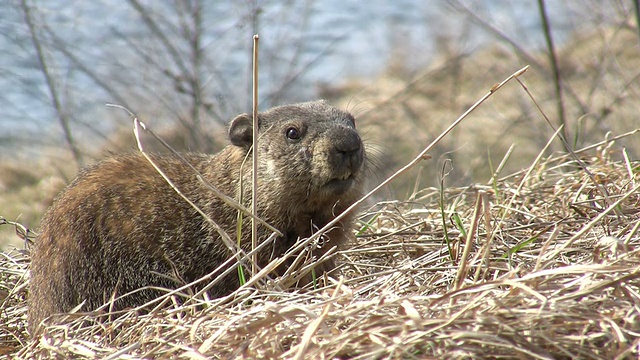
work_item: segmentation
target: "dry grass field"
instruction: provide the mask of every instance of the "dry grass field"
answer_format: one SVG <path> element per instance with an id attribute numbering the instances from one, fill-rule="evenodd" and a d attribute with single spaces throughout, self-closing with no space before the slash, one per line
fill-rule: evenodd
<path id="1" fill-rule="evenodd" d="M 117 359 L 159 358 L 216 359 L 240 358 L 341 359 L 509 358 L 526 359 L 638 359 L 640 353 L 640 199 L 638 112 L 640 55 L 637 33 L 627 29 L 607 29 L 577 36 L 558 52 L 567 86 L 568 151 L 558 135 L 552 84 L 542 66 L 543 55 L 532 56 L 529 71 L 497 92 L 433 149 L 420 165 L 394 179 L 395 188 L 385 187 L 359 209 L 359 227 L 351 247 L 335 255 L 341 265 L 334 273 L 305 288 L 288 288 L 288 276 L 242 287 L 228 296 L 217 300 L 174 290 L 150 306 L 148 314 L 130 310 L 112 319 L 107 308 L 92 313 L 78 312 L 66 315 L 65 325 L 51 325 L 34 340 L 27 331 L 25 299 L 28 295 L 29 249 L 0 252 L 0 358 Z M 387 75 L 361 90 L 342 92 L 336 102 L 360 116 L 358 125 L 368 141 L 382 182 L 390 171 L 404 165 L 496 83 L 523 66 L 523 60 L 497 47 L 454 63 L 450 58 L 406 79 Z M 12 220 L 34 224 L 65 180 L 55 169 L 27 171 L 8 166 L 0 183 L 1 199 L 0 237 L 21 244 L 16 232 L 34 238 Z"/>
<path id="2" fill-rule="evenodd" d="M 226 298 L 205 301 L 200 299 L 179 306 L 170 295 L 161 300 L 164 306 L 142 316 L 133 311 L 105 325 L 91 321 L 97 314 L 80 313 L 69 316 L 67 326 L 52 326 L 33 342 L 25 331 L 28 253 L 13 251 L 0 257 L 0 353 L 21 358 L 278 358 L 461 358 L 628 359 L 640 357 L 640 195 L 637 163 L 611 160 L 615 142 L 605 141 L 576 152 L 580 162 L 565 154 L 542 158 L 524 170 L 488 183 L 449 189 L 424 188 L 408 202 L 392 201 L 381 202 L 363 212 L 361 229 L 350 249 L 338 255 L 341 261 L 340 275 L 320 280 L 315 288 L 286 291 L 277 290 L 277 283 L 263 288 L 242 288 Z"/>

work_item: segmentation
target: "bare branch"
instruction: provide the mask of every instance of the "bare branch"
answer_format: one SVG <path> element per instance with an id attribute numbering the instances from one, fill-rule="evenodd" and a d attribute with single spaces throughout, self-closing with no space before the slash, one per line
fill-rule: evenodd
<path id="1" fill-rule="evenodd" d="M 32 42 L 37 54 L 40 67 L 45 79 L 51 99 L 64 134 L 66 142 L 73 155 L 75 161 L 78 167 L 82 167 L 83 163 L 81 154 L 74 141 L 69 124 L 69 119 L 62 108 L 62 106 L 52 77 L 37 33 L 35 27 L 29 6 L 26 0 L 21 0 L 21 7 L 25 20 L 30 32 Z"/>

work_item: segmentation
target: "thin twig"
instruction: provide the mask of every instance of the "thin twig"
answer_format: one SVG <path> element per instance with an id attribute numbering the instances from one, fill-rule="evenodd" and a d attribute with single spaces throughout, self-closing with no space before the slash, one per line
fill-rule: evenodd
<path id="1" fill-rule="evenodd" d="M 577 240 L 581 238 L 589 231 L 595 226 L 606 216 L 613 211 L 618 211 L 618 208 L 622 202 L 632 195 L 636 194 L 640 189 L 640 184 L 637 185 L 620 197 L 615 202 L 610 205 L 588 223 L 585 225 L 565 243 L 558 249 L 553 253 L 556 255 L 563 251 L 567 249 Z"/>
<path id="2" fill-rule="evenodd" d="M 476 201 L 470 227 L 467 233 L 467 237 L 465 242 L 463 251 L 456 278 L 454 284 L 454 290 L 460 289 L 466 276 L 469 262 L 469 255 L 472 247 L 472 243 L 476 233 L 479 219 L 482 213 L 481 211 L 483 206 L 483 198 L 482 193 L 479 192 L 476 197 Z"/>
<path id="3" fill-rule="evenodd" d="M 562 134 L 559 135 L 560 140 L 562 141 L 567 151 L 570 155 L 580 166 L 585 172 L 596 187 L 603 196 L 607 204 L 611 204 L 611 200 L 609 199 L 609 195 L 608 190 L 597 181 L 596 181 L 595 177 L 589 169 L 585 162 L 577 156 L 576 151 L 573 150 L 573 146 L 570 146 L 567 141 L 563 134 L 565 134 L 564 129 L 562 129 Z M 523 88 L 525 92 L 533 102 L 539 112 L 554 131 L 558 131 L 542 109 L 535 98 L 529 90 L 527 86 L 519 79 L 515 79 Z M 565 128 L 562 125 L 561 128 Z"/>
<path id="4" fill-rule="evenodd" d="M 257 227 L 258 223 L 255 219 L 258 215 L 257 199 L 258 185 L 258 141 L 259 137 L 258 96 L 258 51 L 259 37 L 257 34 L 253 36 L 253 63 L 252 76 L 253 80 L 252 101 L 253 116 L 252 157 L 252 214 L 255 216 L 251 218 L 252 232 L 251 243 L 254 250 L 257 246 L 258 231 Z M 253 258 L 253 273 L 256 274 L 257 254 L 255 254 Z"/>
<path id="5" fill-rule="evenodd" d="M 526 51 L 521 45 L 522 42 L 510 38 L 508 34 L 502 31 L 494 25 L 494 22 L 485 20 L 477 14 L 477 12 L 467 7 L 460 0 L 449 0 L 454 4 L 455 8 L 464 12 L 476 23 L 482 28 L 494 35 L 495 37 L 508 43 L 524 61 L 532 66 L 536 69 L 546 74 L 550 74 L 549 70 L 531 54 Z M 580 113 L 590 113 L 591 111 L 588 106 L 587 106 L 573 89 L 567 81 L 567 83 L 560 84 L 566 87 L 564 89 L 571 98 L 580 108 Z"/>
<path id="6" fill-rule="evenodd" d="M 512 74 L 501 82 L 493 85 L 490 90 L 458 118 L 410 162 L 398 170 L 393 174 L 350 206 L 311 236 L 295 245 L 282 257 L 281 261 L 288 257 L 292 256 L 297 253 L 331 229 L 344 217 L 349 213 L 364 203 L 367 199 L 421 161 L 430 158 L 428 152 L 463 120 L 473 111 L 508 82 L 526 72 L 529 66 L 525 66 Z"/>
<path id="7" fill-rule="evenodd" d="M 151 31 L 160 41 L 165 48 L 169 53 L 175 65 L 180 69 L 183 74 L 189 74 L 190 71 L 184 62 L 182 54 L 174 45 L 173 43 L 162 30 L 156 21 L 151 18 L 150 14 L 154 13 L 149 8 L 145 8 L 140 2 L 139 0 L 128 0 L 129 4 L 136 10 L 141 17 L 143 21 Z"/>
<path id="8" fill-rule="evenodd" d="M 640 40 L 640 0 L 635 0 L 634 2 L 634 6 L 636 21 L 636 27 L 639 33 L 639 42 Z"/>
<path id="9" fill-rule="evenodd" d="M 544 0 L 538 0 L 538 4 L 543 28 L 543 31 L 547 45 L 549 58 L 551 64 L 554 83 L 554 88 L 556 97 L 558 116 L 560 125 L 563 125 L 562 136 L 565 140 L 568 138 L 567 133 L 562 86 L 559 66 L 550 27 L 545 5 Z M 565 147 L 569 144 L 565 141 Z M 567 149 L 569 152 L 573 147 Z"/>
<path id="10" fill-rule="evenodd" d="M 236 209 L 241 211 L 248 216 L 253 217 L 253 215 L 250 210 L 234 199 L 226 195 L 221 192 L 204 178 L 202 174 L 179 153 L 142 122 L 138 120 L 143 130 L 151 135 L 173 154 L 181 160 L 183 164 L 187 165 L 193 172 L 199 181 L 208 188 L 226 204 Z M 279 236 L 284 236 L 281 232 L 260 218 L 256 218 L 257 221 L 271 231 L 276 233 Z M 130 110 L 119 105 L 107 104 L 106 106 L 120 109 L 126 111 L 135 121 L 138 118 Z"/>
<path id="11" fill-rule="evenodd" d="M 428 158 L 428 154 L 433 148 L 437 144 L 453 129 L 472 112 L 498 90 L 511 80 L 520 76 L 530 67 L 527 65 L 512 74 L 501 82 L 493 85 L 490 90 L 458 118 L 422 151 L 411 161 L 370 191 L 349 207 L 341 214 L 327 224 L 316 233 L 321 235 L 334 226 L 348 213 L 352 211 L 366 201 L 371 196 L 417 164 L 424 159 Z"/>
<path id="12" fill-rule="evenodd" d="M 233 242 L 228 234 L 212 219 L 185 195 L 182 192 L 164 172 L 147 153 L 144 148 L 141 141 L 139 131 L 140 127 L 146 130 L 146 125 L 138 120 L 137 116 L 134 120 L 134 132 L 138 148 L 145 158 L 164 179 L 179 196 L 180 196 L 196 210 L 207 222 L 211 224 L 221 237 L 225 245 L 231 250 L 232 254 L 235 254 L 240 264 L 241 256 L 245 255 L 243 250 Z"/>
<path id="13" fill-rule="evenodd" d="M 519 182 L 503 212 L 497 225 L 493 229 L 491 239 L 493 239 L 502 228 L 502 224 L 503 224 L 508 215 L 508 210 L 512 209 L 512 206 L 516 199 L 520 196 L 522 188 L 524 187 L 527 181 L 530 177 L 532 172 L 542 159 L 543 155 L 550 146 L 553 141 L 559 134 L 563 126 L 560 127 L 550 138 L 533 162 L 529 167 L 524 175 Z"/>

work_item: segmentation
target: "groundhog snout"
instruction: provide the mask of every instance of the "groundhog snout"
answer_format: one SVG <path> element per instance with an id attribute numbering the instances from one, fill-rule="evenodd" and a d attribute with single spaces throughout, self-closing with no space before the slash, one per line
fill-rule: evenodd
<path id="1" fill-rule="evenodd" d="M 353 130 L 349 129 L 349 130 L 333 134 L 333 146 L 332 159 L 336 170 L 339 172 L 351 175 L 357 172 L 360 168 L 362 166 L 364 154 L 362 141 L 359 135 Z"/>

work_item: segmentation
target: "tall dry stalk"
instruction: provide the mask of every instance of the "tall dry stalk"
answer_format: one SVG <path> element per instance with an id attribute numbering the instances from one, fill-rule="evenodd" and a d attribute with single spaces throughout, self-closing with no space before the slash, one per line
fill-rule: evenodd
<path id="1" fill-rule="evenodd" d="M 568 141 L 564 105 L 564 103 L 560 71 L 558 63 L 557 56 L 554 45 L 547 13 L 544 0 L 538 0 L 538 5 L 540 13 L 544 35 L 548 50 L 548 54 L 552 69 L 558 116 L 559 122 L 562 127 L 562 137 Z M 571 151 L 568 147 L 566 151 Z M 568 142 L 564 144 L 567 146 Z"/>
<path id="2" fill-rule="evenodd" d="M 259 136 L 258 131 L 259 126 L 258 115 L 258 51 L 259 37 L 257 34 L 253 36 L 253 63 L 252 73 L 253 85 L 252 92 L 253 126 L 252 177 L 252 214 L 258 217 L 257 210 L 258 175 L 258 140 Z M 258 232 L 257 227 L 257 222 L 253 216 L 251 220 L 252 228 L 252 250 L 256 248 L 258 244 L 257 243 Z M 252 266 L 253 274 L 257 273 L 257 253 L 253 257 Z"/>

